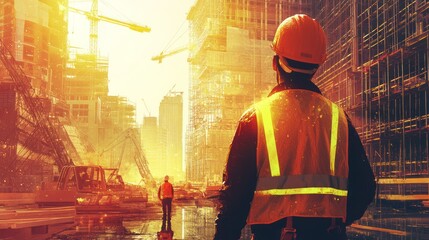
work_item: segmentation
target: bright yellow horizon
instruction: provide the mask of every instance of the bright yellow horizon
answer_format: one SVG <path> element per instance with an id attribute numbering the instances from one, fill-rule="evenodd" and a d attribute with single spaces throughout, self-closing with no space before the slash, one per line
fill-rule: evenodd
<path id="1" fill-rule="evenodd" d="M 126 22 L 131 22 L 140 25 L 145 25 L 151 27 L 151 32 L 145 33 L 136 32 L 124 27 L 100 21 L 98 31 L 98 51 L 101 56 L 107 56 L 109 60 L 109 95 L 117 95 L 126 97 L 137 106 L 137 123 L 141 124 L 143 117 L 149 115 L 144 106 L 142 99 L 144 99 L 149 110 L 151 116 L 158 116 L 159 104 L 165 94 L 174 86 L 174 91 L 183 91 L 185 103 L 187 99 L 188 75 L 187 51 L 165 58 L 161 64 L 150 59 L 157 55 L 169 45 L 168 51 L 188 45 L 188 25 L 186 17 L 194 0 L 177 1 L 165 0 L 154 1 L 146 0 L 142 1 L 128 0 L 99 0 L 99 14 Z M 85 16 L 69 11 L 69 45 L 80 48 L 84 51 L 89 48 L 89 21 Z M 91 5 L 91 0 L 83 1 L 75 1 L 71 0 L 69 5 L 89 12 Z M 187 105 L 184 105 L 185 119 L 187 116 Z"/>

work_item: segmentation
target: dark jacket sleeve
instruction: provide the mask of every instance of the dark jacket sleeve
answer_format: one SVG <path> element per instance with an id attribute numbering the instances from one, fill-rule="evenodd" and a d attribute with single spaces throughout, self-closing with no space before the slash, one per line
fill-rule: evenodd
<path id="1" fill-rule="evenodd" d="M 250 109 L 241 118 L 230 148 L 230 150 L 223 176 L 223 185 L 219 196 L 220 208 L 216 221 L 216 231 L 214 239 L 239 239 L 241 234 L 241 229 L 246 225 L 246 221 L 256 184 L 256 154 L 257 128 L 256 117 L 254 109 Z"/>
<path id="2" fill-rule="evenodd" d="M 348 187 L 347 210 L 347 215 L 346 224 L 349 225 L 354 221 L 360 219 L 363 215 L 368 207 L 374 199 L 376 186 L 373 172 L 358 134 L 355 129 L 350 120 L 348 118 L 349 132 L 349 170 Z"/>
<path id="3" fill-rule="evenodd" d="M 257 123 L 254 108 L 244 114 L 239 123 L 238 127 L 231 145 L 223 177 L 223 186 L 219 196 L 220 206 L 220 210 L 216 222 L 216 231 L 214 239 L 240 239 L 241 230 L 245 225 L 256 184 L 256 153 L 257 131 Z M 375 190 L 375 183 L 373 173 L 358 134 L 349 119 L 349 188 L 347 210 L 347 224 L 351 224 L 354 221 L 362 217 L 368 206 L 374 200 Z"/>

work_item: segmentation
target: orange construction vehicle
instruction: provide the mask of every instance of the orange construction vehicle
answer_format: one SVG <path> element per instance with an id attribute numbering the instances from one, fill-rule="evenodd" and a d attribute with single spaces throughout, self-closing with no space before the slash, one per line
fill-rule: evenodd
<path id="1" fill-rule="evenodd" d="M 122 200 L 124 203 L 133 202 L 139 202 L 148 203 L 148 192 L 147 188 L 141 186 L 128 183 L 124 182 L 121 175 L 119 173 L 119 169 L 115 168 L 104 168 L 107 177 L 106 179 L 107 189 L 118 192 L 118 191 L 122 191 Z"/>
<path id="2" fill-rule="evenodd" d="M 100 166 L 64 166 L 57 181 L 52 183 L 42 183 L 40 188 L 36 190 L 36 197 L 35 202 L 41 206 L 64 205 L 75 205 L 78 207 L 111 207 L 119 206 L 123 199 L 123 192 L 110 189 L 106 181 L 104 169 Z"/>
<path id="3" fill-rule="evenodd" d="M 57 181 L 50 183 L 42 183 L 41 187 L 36 190 L 36 198 L 35 202 L 41 206 L 76 205 L 78 211 L 103 210 L 114 210 L 129 209 L 123 204 L 131 202 L 147 203 L 148 199 L 148 193 L 146 189 L 141 187 L 128 184 L 125 184 L 121 177 L 118 173 L 118 169 L 109 168 L 105 169 L 100 166 L 67 166 L 63 168 Z"/>

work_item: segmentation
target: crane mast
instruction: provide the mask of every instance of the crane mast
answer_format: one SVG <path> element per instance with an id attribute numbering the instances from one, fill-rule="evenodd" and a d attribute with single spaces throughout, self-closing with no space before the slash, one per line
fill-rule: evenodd
<path id="1" fill-rule="evenodd" d="M 93 0 L 91 8 L 90 27 L 90 53 L 96 55 L 98 51 L 98 25 L 99 19 L 96 17 L 94 16 L 98 16 L 98 0 Z"/>

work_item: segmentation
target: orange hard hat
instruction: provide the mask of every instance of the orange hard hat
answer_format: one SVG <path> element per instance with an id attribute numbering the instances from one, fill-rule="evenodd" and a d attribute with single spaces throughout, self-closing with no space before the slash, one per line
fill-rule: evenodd
<path id="1" fill-rule="evenodd" d="M 322 64 L 326 59 L 326 36 L 324 31 L 318 22 L 314 19 L 304 14 L 297 14 L 285 19 L 278 27 L 273 40 L 272 47 L 273 51 L 279 56 L 302 62 L 316 64 Z"/>

